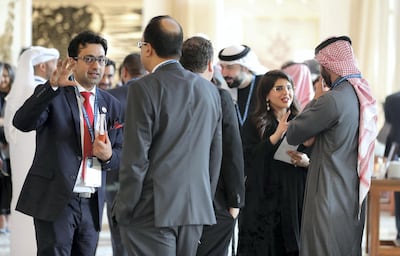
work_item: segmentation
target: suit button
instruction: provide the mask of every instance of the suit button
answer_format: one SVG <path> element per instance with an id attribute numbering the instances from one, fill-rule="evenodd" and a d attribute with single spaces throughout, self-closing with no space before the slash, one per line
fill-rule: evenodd
<path id="1" fill-rule="evenodd" d="M 75 177 L 77 176 L 73 175 L 72 174 L 71 179 L 75 180 L 77 178 Z"/>
<path id="2" fill-rule="evenodd" d="M 82 157 L 81 156 L 77 156 L 78 161 L 82 161 Z"/>

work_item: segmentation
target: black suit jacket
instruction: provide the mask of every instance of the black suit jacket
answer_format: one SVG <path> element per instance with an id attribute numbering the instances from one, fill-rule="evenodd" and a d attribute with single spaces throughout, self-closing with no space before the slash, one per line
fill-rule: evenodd
<path id="1" fill-rule="evenodd" d="M 399 144 L 400 146 L 400 118 L 399 114 L 400 110 L 400 92 L 397 92 L 386 97 L 385 103 L 384 105 L 385 121 L 392 125 L 386 141 L 385 156 L 388 156 L 392 143 L 395 142 Z M 395 154 L 399 155 L 400 153 L 398 148 L 396 153 Z"/>
<path id="2" fill-rule="evenodd" d="M 222 115 L 222 142 L 223 144 L 222 149 L 223 151 L 220 175 L 214 201 L 214 205 L 216 209 L 239 208 L 244 206 L 245 191 L 244 178 L 244 165 L 242 145 L 238 121 L 233 100 L 229 93 L 223 89 L 219 89 L 221 99 Z"/>
<path id="3" fill-rule="evenodd" d="M 16 206 L 17 210 L 38 219 L 49 221 L 55 220 L 67 205 L 73 195 L 73 190 L 82 159 L 82 153 L 79 109 L 75 91 L 75 87 L 61 87 L 55 90 L 47 83 L 36 87 L 33 94 L 21 107 L 14 116 L 13 123 L 16 128 L 25 132 L 36 130 L 36 150 L 34 159 L 25 181 Z M 108 134 L 113 148 L 112 159 L 108 162 L 102 162 L 102 171 L 108 171 L 118 169 L 122 142 L 122 134 L 121 129 L 116 129 L 120 120 L 121 105 L 113 96 L 99 89 L 96 96 L 100 113 L 104 107 L 107 111 L 106 115 Z M 93 208 L 97 209 L 97 217 L 95 221 L 95 228 L 100 231 L 104 200 L 105 172 L 103 172 L 102 185 L 95 194 L 97 201 L 91 200 Z"/>

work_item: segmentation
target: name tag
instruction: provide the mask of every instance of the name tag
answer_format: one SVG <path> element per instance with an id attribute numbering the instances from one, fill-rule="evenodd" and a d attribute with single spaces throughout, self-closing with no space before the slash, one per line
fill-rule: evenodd
<path id="1" fill-rule="evenodd" d="M 101 187 L 102 179 L 102 174 L 101 165 L 97 158 L 88 158 L 86 161 L 86 165 L 84 179 L 84 186 L 93 187 Z"/>

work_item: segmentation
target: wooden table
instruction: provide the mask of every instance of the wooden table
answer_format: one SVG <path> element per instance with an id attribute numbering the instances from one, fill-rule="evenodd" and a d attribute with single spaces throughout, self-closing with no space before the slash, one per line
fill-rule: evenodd
<path id="1" fill-rule="evenodd" d="M 367 250 L 370 256 L 387 256 L 400 255 L 400 247 L 396 247 L 393 241 L 383 240 L 379 239 L 380 212 L 380 202 L 381 192 L 388 191 L 400 191 L 400 179 L 372 179 L 368 199 L 367 229 L 366 246 Z"/>

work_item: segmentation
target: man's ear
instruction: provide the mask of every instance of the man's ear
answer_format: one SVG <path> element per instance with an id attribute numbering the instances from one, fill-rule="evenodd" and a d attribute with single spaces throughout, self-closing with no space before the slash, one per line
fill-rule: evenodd
<path id="1" fill-rule="evenodd" d="M 147 57 L 151 56 L 155 53 L 153 47 L 152 49 L 152 45 L 149 43 L 148 42 L 146 46 L 142 46 L 141 54 Z"/>
<path id="2" fill-rule="evenodd" d="M 211 60 L 209 60 L 207 66 L 207 68 L 208 72 L 213 73 L 214 71 L 214 66 Z"/>
<path id="3" fill-rule="evenodd" d="M 43 63 L 39 63 L 38 66 L 38 67 L 41 71 L 42 72 L 46 72 L 46 65 L 43 61 Z"/>

